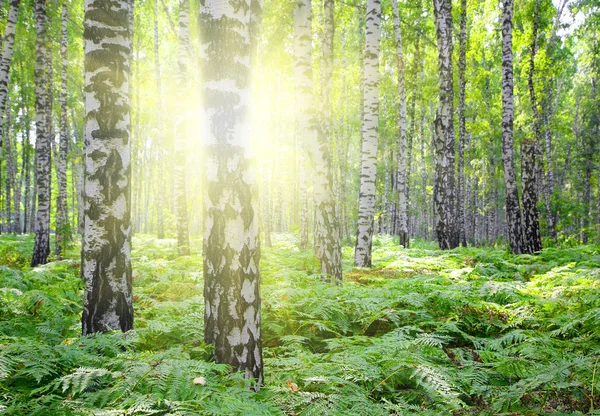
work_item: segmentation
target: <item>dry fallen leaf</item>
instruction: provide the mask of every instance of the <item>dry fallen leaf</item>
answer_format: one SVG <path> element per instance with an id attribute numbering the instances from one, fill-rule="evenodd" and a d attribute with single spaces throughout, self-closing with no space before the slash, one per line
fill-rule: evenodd
<path id="1" fill-rule="evenodd" d="M 290 390 L 294 392 L 298 392 L 299 390 L 299 389 L 296 383 L 289 379 L 287 379 L 286 382 L 287 386 Z"/>
<path id="2" fill-rule="evenodd" d="M 204 386 L 206 383 L 206 379 L 203 377 L 197 377 L 193 379 L 193 384 L 198 385 Z"/>

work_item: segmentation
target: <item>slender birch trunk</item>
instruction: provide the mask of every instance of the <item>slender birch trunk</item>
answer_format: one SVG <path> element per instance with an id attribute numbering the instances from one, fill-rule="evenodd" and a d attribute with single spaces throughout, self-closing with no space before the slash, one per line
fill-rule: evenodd
<path id="1" fill-rule="evenodd" d="M 0 120 L 4 118 L 7 111 L 8 89 L 10 74 L 10 70 L 14 48 L 14 42 L 20 2 L 20 0 L 11 0 L 9 12 L 4 34 L 2 57 L 0 63 Z M 0 137 L 3 136 L 3 123 L 0 122 Z"/>
<path id="2" fill-rule="evenodd" d="M 178 108 L 175 125 L 175 152 L 174 175 L 174 192 L 177 227 L 177 245 L 179 255 L 186 256 L 190 254 L 189 232 L 187 210 L 186 176 L 187 154 L 187 110 L 188 102 L 187 98 L 188 84 L 188 65 L 190 38 L 189 25 L 189 0 L 180 0 L 179 5 L 179 29 L 178 62 L 177 84 L 178 88 Z"/>
<path id="3" fill-rule="evenodd" d="M 31 231 L 29 227 L 30 215 L 30 205 L 31 199 L 30 195 L 31 177 L 31 168 L 29 142 L 29 134 L 23 136 L 24 146 L 23 150 L 24 180 L 23 210 L 23 222 L 22 233 L 26 233 Z"/>
<path id="4" fill-rule="evenodd" d="M 61 15 L 62 21 L 61 56 L 62 62 L 61 85 L 61 90 L 59 98 L 60 104 L 60 134 L 59 157 L 57 173 L 58 179 L 58 187 L 56 219 L 56 242 L 55 253 L 59 259 L 63 253 L 66 243 L 70 238 L 70 228 L 67 203 L 67 166 L 68 144 L 69 140 L 68 133 L 67 84 L 68 54 L 68 34 L 67 30 L 68 18 L 68 6 L 66 1 L 64 1 Z"/>
<path id="5" fill-rule="evenodd" d="M 200 12 L 203 45 L 204 107 L 207 125 L 204 136 L 206 164 L 203 184 L 205 188 L 204 197 L 204 296 L 205 300 L 204 333 L 205 343 L 214 345 L 216 362 L 228 364 L 236 371 L 242 371 L 245 376 L 256 380 L 255 390 L 263 383 L 259 260 L 258 205 L 251 141 L 250 110 L 251 106 L 250 71 L 250 2 L 234 3 L 228 0 L 206 0 Z"/>
<path id="6" fill-rule="evenodd" d="M 459 43 L 459 112 L 458 110 L 459 126 L 458 155 L 459 159 L 458 164 L 457 208 L 457 218 L 460 243 L 463 247 L 467 245 L 466 237 L 465 214 L 465 197 L 466 193 L 465 188 L 465 169 L 464 167 L 465 161 L 466 124 L 465 111 L 466 85 L 465 73 L 466 68 L 467 30 L 467 0 L 461 0 L 460 30 Z"/>
<path id="7" fill-rule="evenodd" d="M 551 105 L 553 93 L 552 92 L 553 87 L 549 85 L 547 95 L 547 102 L 544 120 L 545 127 L 544 138 L 544 144 L 546 160 L 546 173 L 544 191 L 544 203 L 548 226 L 548 233 L 551 239 L 557 241 L 556 226 L 556 217 L 555 210 L 552 198 L 556 190 L 552 151 L 552 145 L 553 133 L 551 125 L 551 121 L 553 116 L 552 105 Z"/>
<path id="8" fill-rule="evenodd" d="M 455 217 L 456 209 L 455 180 L 455 143 L 453 118 L 454 108 L 453 100 L 454 96 L 452 68 L 452 19 L 451 0 L 434 0 L 434 10 L 438 53 L 440 93 L 435 125 L 435 139 L 436 153 L 435 168 L 434 201 L 436 208 L 436 232 L 440 249 L 449 249 L 457 247 L 459 243 Z"/>
<path id="9" fill-rule="evenodd" d="M 36 179 L 37 208 L 35 219 L 35 239 L 31 266 L 34 267 L 38 265 L 47 263 L 47 259 L 50 252 L 49 232 L 51 200 L 51 163 L 52 157 L 51 138 L 49 134 L 48 113 L 50 102 L 48 91 L 48 68 L 47 21 L 46 0 L 36 0 L 36 65 L 35 69 L 36 99 Z"/>
<path id="10" fill-rule="evenodd" d="M 538 180 L 542 180 L 543 176 L 537 174 L 539 168 L 537 159 L 538 149 L 543 140 L 541 130 L 541 120 L 538 108 L 535 90 L 533 80 L 535 69 L 535 58 L 537 50 L 537 35 L 539 24 L 539 14 L 540 0 L 536 0 L 535 4 L 532 40 L 530 51 L 530 55 L 528 79 L 528 85 L 533 117 L 534 140 L 523 140 L 521 157 L 522 163 L 523 203 L 525 253 L 532 253 L 540 251 L 542 247 L 539 220 L 539 215 L 537 207 L 539 185 Z"/>
<path id="11" fill-rule="evenodd" d="M 82 245 L 81 275 L 85 282 L 84 305 L 82 320 L 82 335 L 113 330 L 129 331 L 133 326 L 132 275 L 130 254 L 131 246 L 131 156 L 130 95 L 132 44 L 132 31 L 131 10 L 134 4 L 127 0 L 85 0 L 84 30 L 85 110 L 85 151 L 84 230 Z"/>
<path id="12" fill-rule="evenodd" d="M 397 0 L 392 0 L 392 5 L 394 21 L 396 56 L 397 65 L 399 113 L 398 122 L 398 132 L 399 130 L 398 144 L 397 188 L 398 194 L 397 217 L 397 233 L 399 236 L 399 244 L 406 248 L 409 248 L 408 206 L 407 163 L 408 165 L 407 150 L 406 122 L 407 114 L 405 73 L 405 69 L 400 20 Z M 413 101 L 417 98 L 413 96 Z"/>
<path id="13" fill-rule="evenodd" d="M 6 128 L 3 133 L 5 146 L 6 176 L 5 183 L 5 233 L 13 233 L 13 197 L 15 181 L 15 150 L 13 150 L 13 145 L 11 137 L 12 117 L 12 113 L 10 110 L 10 99 L 7 100 L 8 106 L 8 110 L 6 113 Z"/>
<path id="14" fill-rule="evenodd" d="M 294 10 L 294 78 L 296 95 L 295 99 L 296 105 L 296 127 L 295 132 L 297 144 L 300 202 L 300 248 L 305 250 L 308 246 L 308 228 L 309 220 L 307 186 L 307 174 L 308 170 L 306 154 L 307 145 L 317 135 L 316 114 L 314 109 L 312 67 L 312 30 L 311 7 L 310 1 L 298 1 Z"/>
<path id="15" fill-rule="evenodd" d="M 503 0 L 502 52 L 502 69 L 503 75 L 502 84 L 503 90 L 502 94 L 503 102 L 502 133 L 502 155 L 506 196 L 506 214 L 508 239 L 512 253 L 519 254 L 524 253 L 524 247 L 518 191 L 516 181 L 516 170 L 514 158 L 514 142 L 513 135 L 514 113 L 513 80 L 512 32 L 513 0 Z"/>
<path id="16" fill-rule="evenodd" d="M 363 106 L 362 129 L 361 164 L 359 199 L 358 222 L 354 264 L 358 267 L 371 267 L 371 257 L 375 204 L 378 136 L 379 88 L 379 61 L 380 39 L 380 27 L 381 9 L 380 0 L 367 0 L 366 36 L 364 54 L 363 81 Z"/>
<path id="17" fill-rule="evenodd" d="M 157 236 L 160 239 L 165 238 L 164 220 L 165 208 L 165 182 L 165 147 L 163 117 L 162 92 L 162 85 L 159 46 L 158 6 L 158 0 L 154 0 L 154 52 L 155 74 L 156 100 L 156 118 L 157 122 L 156 127 L 155 144 L 158 158 L 156 162 L 158 166 L 157 179 L 157 191 L 155 195 Z"/>

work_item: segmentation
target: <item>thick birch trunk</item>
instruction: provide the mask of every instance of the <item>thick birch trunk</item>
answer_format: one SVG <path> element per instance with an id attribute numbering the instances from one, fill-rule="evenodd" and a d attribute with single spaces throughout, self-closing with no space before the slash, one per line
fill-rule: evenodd
<path id="1" fill-rule="evenodd" d="M 381 10 L 380 0 L 367 0 L 366 38 L 365 43 L 363 78 L 363 105 L 362 128 L 361 165 L 359 199 L 358 222 L 354 264 L 358 267 L 370 267 L 374 221 L 376 186 L 377 154 L 378 141 L 379 79 L 380 20 Z"/>
<path id="2" fill-rule="evenodd" d="M 177 238 L 178 255 L 186 256 L 190 254 L 189 232 L 187 210 L 186 176 L 187 154 L 187 115 L 188 65 L 190 38 L 189 25 L 189 0 L 179 0 L 179 31 L 177 83 L 178 91 L 178 108 L 175 125 L 174 195 L 175 202 Z"/>
<path id="3" fill-rule="evenodd" d="M 399 240 L 399 244 L 406 248 L 409 248 L 408 207 L 408 187 L 407 180 L 408 176 L 407 137 L 406 125 L 407 111 L 406 98 L 405 69 L 400 20 L 397 0 L 392 0 L 392 4 L 394 19 L 395 42 L 398 77 L 398 94 L 399 106 L 398 129 L 399 133 L 397 149 L 398 147 L 397 189 L 398 193 L 397 218 Z M 417 97 L 413 97 L 413 105 L 416 98 Z M 414 111 L 412 123 L 414 124 Z"/>
<path id="4" fill-rule="evenodd" d="M 58 179 L 58 187 L 56 219 L 56 242 L 55 253 L 59 259 L 64 251 L 66 242 L 70 239 L 70 226 L 68 217 L 67 196 L 67 164 L 68 144 L 69 140 L 68 135 L 68 129 L 67 86 L 68 52 L 68 37 L 67 26 L 68 20 L 67 7 L 67 3 L 64 1 L 61 15 L 62 19 L 61 55 L 62 63 L 60 102 L 60 134 L 59 157 L 57 173 Z"/>
<path id="5" fill-rule="evenodd" d="M 435 168 L 434 201 L 436 208 L 436 230 L 438 242 L 440 249 L 449 249 L 457 247 L 459 243 L 455 217 L 456 209 L 455 180 L 455 143 L 453 118 L 454 108 L 453 100 L 454 96 L 452 68 L 452 23 L 451 0 L 433 0 L 438 52 L 440 93 L 435 125 L 435 141 L 436 153 Z"/>
<path id="6" fill-rule="evenodd" d="M 248 0 L 241 4 L 223 0 L 207 0 L 201 10 L 201 26 L 203 34 L 204 111 L 207 124 L 204 136 L 206 161 L 204 203 L 204 296 L 205 300 L 204 333 L 205 342 L 215 347 L 215 358 L 218 363 L 229 364 L 234 370 L 243 372 L 246 378 L 256 379 L 256 389 L 263 383 L 263 370 L 261 330 L 260 276 L 259 269 L 260 252 L 258 228 L 258 206 L 249 119 L 251 102 L 250 78 L 250 5 Z"/>
<path id="7" fill-rule="evenodd" d="M 524 236 L 525 240 L 526 253 L 530 254 L 538 252 L 542 249 L 541 238 L 539 224 L 539 216 L 537 208 L 537 198 L 536 165 L 535 159 L 536 147 L 536 142 L 532 140 L 523 139 L 521 146 L 521 175 L 523 186 L 523 212 L 525 231 L 526 231 Z"/>
<path id="8" fill-rule="evenodd" d="M 51 197 L 50 193 L 51 181 L 51 138 L 49 134 L 48 113 L 50 102 L 48 91 L 48 49 L 46 44 L 47 40 L 47 16 L 45 0 L 36 0 L 36 63 L 35 72 L 36 94 L 36 179 L 37 208 L 35 219 L 35 239 L 31 267 L 47 263 L 47 259 L 50 252 L 49 232 Z"/>
<path id="9" fill-rule="evenodd" d="M 334 0 L 324 0 L 323 4 L 324 12 L 321 78 L 321 128 L 317 130 L 317 139 L 310 142 L 309 152 L 315 167 L 314 194 L 316 206 L 316 215 L 315 232 L 320 244 L 319 256 L 321 264 L 321 273 L 323 277 L 334 279 L 337 283 L 342 281 L 342 272 L 340 232 L 339 222 L 336 210 L 332 161 L 329 143 L 333 132 L 332 128 L 331 91 L 333 69 L 334 25 Z"/>
<path id="10" fill-rule="evenodd" d="M 133 3 L 127 0 L 86 0 L 84 8 L 85 132 L 85 153 L 84 158 L 85 174 L 84 207 L 85 213 L 82 252 L 81 275 L 85 282 L 84 305 L 82 320 L 82 331 L 83 335 L 114 330 L 128 331 L 133 328 L 132 275 L 130 254 L 131 246 L 131 192 L 130 75 L 132 48 L 131 41 L 132 33 L 131 10 Z"/>
<path id="11" fill-rule="evenodd" d="M 513 134 L 514 112 L 513 81 L 512 32 L 513 0 L 503 0 L 502 52 L 502 62 L 503 78 L 502 82 L 503 92 L 502 145 L 502 155 L 506 196 L 506 214 L 508 238 L 511 251 L 515 254 L 523 253 L 524 247 L 518 191 L 516 181 L 516 170 L 514 158 L 514 143 Z"/>

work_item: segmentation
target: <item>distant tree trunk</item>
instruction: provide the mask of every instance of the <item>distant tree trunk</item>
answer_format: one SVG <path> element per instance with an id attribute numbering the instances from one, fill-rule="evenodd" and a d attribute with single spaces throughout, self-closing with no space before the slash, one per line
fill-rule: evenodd
<path id="1" fill-rule="evenodd" d="M 524 253 L 524 245 L 521 221 L 521 215 L 516 178 L 516 170 L 514 158 L 514 143 L 513 134 L 514 112 L 512 48 L 512 30 L 513 0 L 503 0 L 502 52 L 502 69 L 503 77 L 502 84 L 503 90 L 502 94 L 503 102 L 502 133 L 502 155 L 506 196 L 506 214 L 508 239 L 512 253 L 519 254 Z"/>
<path id="2" fill-rule="evenodd" d="M 236 5 L 226 0 L 213 0 L 206 3 L 200 12 L 203 47 L 204 102 L 207 125 L 204 150 L 207 163 L 204 178 L 205 233 L 204 238 L 204 297 L 205 301 L 204 330 L 205 343 L 214 345 L 216 362 L 230 365 L 234 370 L 243 372 L 245 377 L 256 379 L 255 389 L 259 388 L 263 381 L 262 343 L 260 315 L 260 276 L 259 267 L 260 253 L 258 229 L 258 209 L 254 168 L 252 164 L 249 116 L 251 106 L 250 81 L 250 16 L 248 0 Z"/>
<path id="3" fill-rule="evenodd" d="M 399 108 L 398 129 L 399 133 L 398 144 L 398 149 L 397 190 L 398 191 L 397 220 L 398 227 L 397 232 L 399 236 L 399 244 L 406 248 L 409 248 L 408 204 L 407 163 L 408 165 L 407 148 L 406 123 L 407 113 L 404 58 L 398 6 L 397 0 L 392 0 L 392 5 L 394 17 L 394 23 L 396 54 L 398 77 L 398 92 Z M 412 124 L 414 124 L 414 112 Z M 416 100 L 415 96 L 412 101 Z"/>
<path id="4" fill-rule="evenodd" d="M 157 133 L 155 136 L 155 143 L 157 154 L 157 158 L 156 163 L 158 164 L 157 181 L 157 191 L 155 195 L 156 206 L 157 236 L 160 239 L 165 238 L 164 220 L 165 208 L 165 182 L 165 147 L 163 117 L 162 91 L 161 68 L 159 50 L 158 2 L 160 0 L 154 0 L 154 50 L 155 72 L 156 100 L 156 118 L 157 122 L 156 127 Z"/>
<path id="5" fill-rule="evenodd" d="M 22 176 L 24 179 L 23 210 L 23 221 L 22 234 L 32 230 L 29 228 L 30 210 L 30 204 L 31 169 L 30 154 L 31 156 L 30 147 L 30 118 L 29 109 L 24 105 L 24 120 L 22 136 L 22 157 L 23 163 Z"/>
<path id="6" fill-rule="evenodd" d="M 459 243 L 455 215 L 456 211 L 455 176 L 455 144 L 453 117 L 454 109 L 453 101 L 454 97 L 452 67 L 452 23 L 451 0 L 433 0 L 438 52 L 440 92 L 439 101 L 435 123 L 435 144 L 436 150 L 434 196 L 434 202 L 436 206 L 436 230 L 438 242 L 440 249 L 449 249 L 457 247 Z"/>
<path id="7" fill-rule="evenodd" d="M 375 205 L 378 135 L 379 81 L 380 18 L 381 12 L 380 0 L 367 0 L 367 12 L 363 78 L 364 91 L 363 96 L 362 138 L 360 184 L 357 234 L 354 264 L 358 267 L 371 267 L 371 256 Z"/>
<path id="8" fill-rule="evenodd" d="M 189 27 L 189 0 L 180 0 L 179 5 L 179 32 L 177 85 L 179 98 L 177 103 L 178 107 L 175 126 L 174 196 L 177 219 L 177 245 L 179 255 L 186 256 L 190 254 L 189 231 L 188 226 L 186 185 L 187 181 L 186 175 L 187 155 L 187 114 L 188 64 L 190 38 Z"/>
<path id="9" fill-rule="evenodd" d="M 85 215 L 82 248 L 81 275 L 85 282 L 84 305 L 82 320 L 82 335 L 113 330 L 129 331 L 133 327 L 132 276 L 130 253 L 131 247 L 131 171 L 130 167 L 131 149 L 130 114 L 131 110 L 130 95 L 132 39 L 131 9 L 134 5 L 128 0 L 85 0 L 84 12 L 85 128 L 85 180 L 84 203 Z"/>
<path id="10" fill-rule="evenodd" d="M 549 85 L 547 95 L 547 102 L 545 114 L 545 132 L 544 136 L 545 142 L 546 170 L 546 182 L 544 188 L 544 203 L 548 226 L 548 233 L 551 238 L 556 241 L 557 240 L 556 225 L 556 221 L 557 219 L 552 199 L 555 192 L 555 182 L 552 152 L 552 142 L 553 134 L 551 126 L 552 112 L 552 91 L 553 87 Z"/>
<path id="11" fill-rule="evenodd" d="M 459 126 L 458 155 L 459 159 L 458 166 L 457 207 L 457 218 L 460 243 L 463 247 L 467 245 L 465 219 L 465 197 L 466 193 L 465 186 L 466 185 L 464 164 L 465 160 L 466 126 L 465 109 L 466 87 L 465 73 L 466 69 L 467 26 L 467 0 L 461 0 L 460 30 L 459 43 L 459 112 L 458 110 Z"/>
<path id="12" fill-rule="evenodd" d="M 15 182 L 15 174 L 16 168 L 15 164 L 16 154 L 16 149 L 13 150 L 13 145 L 11 137 L 12 119 L 12 113 L 10 109 L 10 99 L 7 100 L 8 106 L 8 110 L 6 113 L 6 128 L 3 133 L 5 146 L 6 174 L 5 185 L 5 213 L 6 225 L 5 230 L 8 234 L 13 232 L 13 199 L 12 197 L 14 192 Z"/>
<path id="13" fill-rule="evenodd" d="M 523 139 L 521 156 L 522 164 L 523 204 L 525 252 L 530 254 L 540 251 L 542 247 L 537 204 L 538 200 L 538 180 L 542 179 L 544 175 L 537 175 L 538 169 L 538 162 L 536 157 L 538 153 L 538 146 L 540 146 L 543 140 L 541 132 L 541 122 L 538 109 L 533 79 L 535 68 L 535 57 L 537 50 L 537 35 L 539 23 L 539 10 L 540 0 L 536 0 L 535 4 L 533 28 L 528 77 L 528 84 L 533 117 L 533 123 L 535 139 L 532 141 Z"/>
<path id="14" fill-rule="evenodd" d="M 62 81 L 60 96 L 59 100 L 61 108 L 60 119 L 60 141 L 59 160 L 57 172 L 58 180 L 58 189 L 56 219 L 56 242 L 55 253 L 59 259 L 63 253 L 66 243 L 70 238 L 71 233 L 68 214 L 67 199 L 67 166 L 68 144 L 69 140 L 68 133 L 67 82 L 68 56 L 68 34 L 67 30 L 68 18 L 67 3 L 64 1 L 62 11 L 62 32 L 61 47 L 62 69 L 61 77 Z"/>
<path id="15" fill-rule="evenodd" d="M 34 267 L 41 264 L 46 264 L 50 252 L 49 233 L 51 197 L 50 193 L 51 181 L 51 138 L 49 134 L 48 117 L 49 102 L 48 85 L 49 54 L 47 44 L 47 13 L 45 0 L 36 0 L 36 65 L 35 69 L 36 101 L 36 183 L 37 205 L 35 224 L 35 239 L 31 266 Z"/>

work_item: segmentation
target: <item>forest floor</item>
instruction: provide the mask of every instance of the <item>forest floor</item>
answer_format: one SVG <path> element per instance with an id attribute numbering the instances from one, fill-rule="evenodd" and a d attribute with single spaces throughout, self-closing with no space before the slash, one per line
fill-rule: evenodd
<path id="1" fill-rule="evenodd" d="M 29 266 L 33 237 L 0 236 L 0 414 L 20 415 L 119 414 L 146 415 L 188 414 L 241 415 L 487 415 L 600 414 L 600 322 L 600 246 L 546 249 L 538 256 L 511 256 L 504 249 L 464 248 L 442 252 L 429 243 L 417 243 L 409 250 L 400 249 L 390 238 L 375 238 L 372 270 L 352 269 L 352 247 L 344 247 L 344 281 L 341 287 L 322 283 L 316 273 L 319 268 L 310 251 L 299 251 L 293 235 L 274 235 L 272 248 L 264 248 L 261 262 L 265 388 L 253 394 L 239 374 L 229 374 L 226 367 L 210 362 L 210 348 L 203 343 L 202 257 L 177 258 L 173 240 L 135 238 L 133 257 L 135 331 L 79 337 L 83 285 L 80 279 L 76 246 L 69 251 L 68 259 L 31 270 Z"/>

